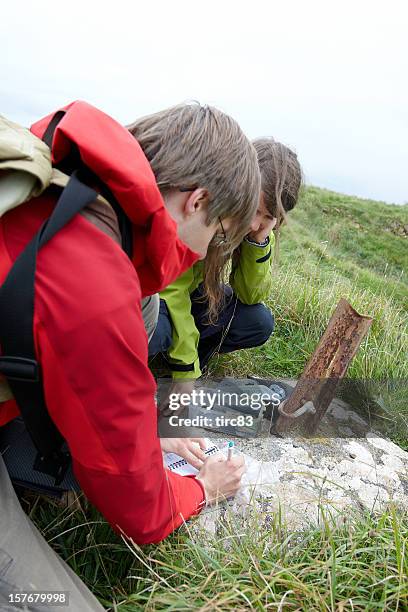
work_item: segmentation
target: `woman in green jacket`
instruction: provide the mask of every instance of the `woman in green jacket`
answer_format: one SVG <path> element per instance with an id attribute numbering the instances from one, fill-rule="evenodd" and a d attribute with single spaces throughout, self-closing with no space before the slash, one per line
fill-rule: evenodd
<path id="1" fill-rule="evenodd" d="M 273 259 L 272 254 L 275 238 L 286 215 L 296 204 L 302 180 L 301 168 L 295 153 L 285 146 L 268 137 L 253 141 L 257 154 L 262 180 L 262 191 L 257 213 L 244 240 L 232 256 L 228 251 L 228 232 L 225 233 L 220 218 L 220 233 L 216 236 L 205 260 L 197 263 L 160 294 L 160 312 L 156 330 L 149 344 L 149 355 L 152 356 L 160 352 L 165 354 L 175 383 L 171 390 L 175 392 L 189 392 L 207 364 L 212 355 L 261 345 L 269 339 L 274 327 L 274 319 L 270 310 L 261 302 L 269 296 L 272 282 L 271 267 Z M 228 259 L 232 263 L 228 286 L 219 281 Z"/>

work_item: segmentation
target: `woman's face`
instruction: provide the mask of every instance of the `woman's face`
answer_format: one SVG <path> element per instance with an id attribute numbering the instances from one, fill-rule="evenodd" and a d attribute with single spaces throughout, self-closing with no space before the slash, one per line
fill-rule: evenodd
<path id="1" fill-rule="evenodd" d="M 265 203 L 263 193 L 261 192 L 260 201 L 255 215 L 252 221 L 248 235 L 251 238 L 257 241 L 262 242 L 268 237 L 277 224 L 277 218 L 270 213 Z"/>

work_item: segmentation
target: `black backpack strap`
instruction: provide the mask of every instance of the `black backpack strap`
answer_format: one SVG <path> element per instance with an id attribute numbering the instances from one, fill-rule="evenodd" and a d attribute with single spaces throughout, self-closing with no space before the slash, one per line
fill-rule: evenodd
<path id="1" fill-rule="evenodd" d="M 7 379 L 25 422 L 28 431 L 38 450 L 38 455 L 34 468 L 54 476 L 57 484 L 62 480 L 69 462 L 69 456 L 61 450 L 63 439 L 50 417 L 46 407 L 40 367 L 36 358 L 33 334 L 33 325 L 36 263 L 38 250 L 43 246 L 79 212 L 97 198 L 97 193 L 79 180 L 78 173 L 74 172 L 62 193 L 49 219 L 43 225 L 25 249 L 16 260 L 0 290 L 0 341 L 3 354 L 0 358 L 0 371 Z"/>
<path id="2" fill-rule="evenodd" d="M 65 111 L 61 110 L 56 112 L 48 125 L 46 130 L 43 135 L 42 140 L 46 143 L 51 150 L 52 148 L 52 142 L 54 133 L 57 126 L 65 114 Z"/>
<path id="3" fill-rule="evenodd" d="M 99 185 L 101 193 L 109 202 L 114 210 L 118 220 L 119 229 L 121 236 L 121 242 L 122 248 L 130 259 L 133 251 L 133 238 L 132 225 L 128 217 L 111 192 L 104 184 L 100 183 L 98 177 L 86 169 L 90 177 L 93 174 L 92 179 Z M 60 170 L 70 175 L 73 170 L 84 167 L 77 147 L 72 142 L 71 147 L 71 151 L 68 157 L 57 166 Z M 43 135 L 42 139 L 52 150 L 52 145 L 54 133 L 57 126 L 66 113 L 63 109 L 55 113 L 47 127 Z"/>

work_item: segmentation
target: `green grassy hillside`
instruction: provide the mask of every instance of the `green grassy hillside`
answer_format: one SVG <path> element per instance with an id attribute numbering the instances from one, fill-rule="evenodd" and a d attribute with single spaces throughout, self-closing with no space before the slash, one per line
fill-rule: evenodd
<path id="1" fill-rule="evenodd" d="M 274 285 L 268 304 L 274 313 L 276 321 L 275 333 L 263 348 L 235 354 L 230 366 L 235 373 L 249 365 L 266 373 L 282 376 L 298 376 L 325 327 L 339 297 L 345 297 L 360 313 L 373 317 L 374 321 L 368 337 L 351 365 L 349 374 L 355 377 L 378 378 L 389 377 L 408 378 L 408 206 L 395 206 L 346 196 L 320 189 L 310 187 L 305 189 L 297 207 L 289 216 L 289 224 L 283 228 L 280 243 L 280 263 L 274 274 Z"/>
<path id="2" fill-rule="evenodd" d="M 403 307 L 408 308 L 408 206 L 394 206 L 368 200 L 363 200 L 346 196 L 315 188 L 307 188 L 299 205 L 291 217 L 294 231 L 286 232 L 282 263 L 286 266 L 291 258 L 302 262 L 306 251 L 308 255 L 307 262 L 318 264 L 326 271 L 335 271 L 338 275 L 354 282 L 359 288 L 375 295 L 388 296 Z"/>

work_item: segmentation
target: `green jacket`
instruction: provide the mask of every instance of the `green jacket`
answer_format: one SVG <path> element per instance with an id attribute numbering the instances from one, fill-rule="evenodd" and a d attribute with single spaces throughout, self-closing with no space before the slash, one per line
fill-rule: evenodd
<path id="1" fill-rule="evenodd" d="M 191 368 L 187 371 L 173 371 L 173 379 L 197 379 L 201 374 L 197 349 L 199 338 L 199 332 L 196 327 L 191 311 L 191 293 L 199 286 L 203 279 L 203 262 L 199 261 L 187 271 L 161 293 L 160 297 L 165 300 L 172 321 L 172 345 L 168 352 L 168 363 Z M 239 257 L 233 266 L 229 280 L 231 286 L 241 302 L 248 304 L 256 304 L 267 298 L 270 293 L 272 280 L 271 275 L 273 233 L 271 233 L 268 246 L 260 246 L 245 240 L 241 243 Z"/>

